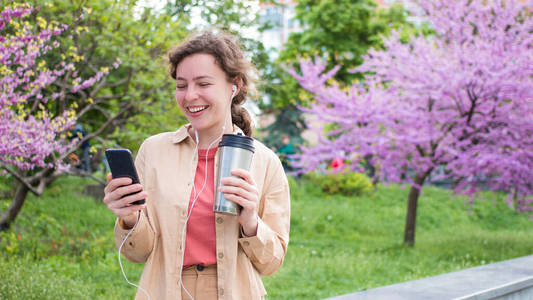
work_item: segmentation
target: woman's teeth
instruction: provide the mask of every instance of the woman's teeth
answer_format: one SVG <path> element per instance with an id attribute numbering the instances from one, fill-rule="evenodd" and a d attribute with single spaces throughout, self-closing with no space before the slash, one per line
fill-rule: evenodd
<path id="1" fill-rule="evenodd" d="M 194 113 L 201 111 L 207 108 L 209 106 L 199 106 L 197 107 L 188 107 L 189 112 Z"/>

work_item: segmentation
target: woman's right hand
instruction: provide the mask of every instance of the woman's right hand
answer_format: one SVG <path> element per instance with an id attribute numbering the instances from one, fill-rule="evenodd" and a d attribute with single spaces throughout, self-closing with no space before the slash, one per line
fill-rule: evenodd
<path id="1" fill-rule="evenodd" d="M 112 178 L 111 174 L 107 174 L 108 183 L 105 188 L 103 202 L 113 213 L 116 217 L 122 220 L 124 225 L 129 228 L 132 228 L 137 220 L 137 212 L 145 208 L 146 207 L 146 203 L 139 205 L 132 205 L 131 203 L 139 200 L 146 199 L 148 195 L 146 191 L 142 191 L 142 186 L 139 184 L 131 184 L 133 179 L 125 177 L 117 178 Z M 123 196 L 135 192 L 140 192 L 123 198 Z"/>

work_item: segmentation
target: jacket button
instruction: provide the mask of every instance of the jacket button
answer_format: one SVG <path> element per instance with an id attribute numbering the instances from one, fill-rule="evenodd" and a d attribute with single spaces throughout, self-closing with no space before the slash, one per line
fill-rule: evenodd
<path id="1" fill-rule="evenodd" d="M 216 223 L 221 224 L 223 223 L 223 218 L 221 217 L 217 217 L 216 219 Z"/>
<path id="2" fill-rule="evenodd" d="M 249 246 L 250 243 L 248 241 L 244 241 L 243 244 L 245 246 Z"/>
<path id="3" fill-rule="evenodd" d="M 223 296 L 224 294 L 224 289 L 222 288 L 220 288 L 219 291 L 220 296 Z"/>
<path id="4" fill-rule="evenodd" d="M 224 257 L 224 254 L 221 252 L 218 253 L 218 258 L 221 259 Z"/>

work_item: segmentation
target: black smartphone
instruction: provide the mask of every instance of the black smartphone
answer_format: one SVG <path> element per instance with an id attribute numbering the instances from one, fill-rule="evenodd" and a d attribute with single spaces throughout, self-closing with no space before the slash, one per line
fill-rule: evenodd
<path id="1" fill-rule="evenodd" d="M 113 178 L 128 177 L 132 179 L 132 184 L 140 183 L 135 167 L 133 162 L 131 153 L 129 149 L 107 149 L 105 153 Z M 145 203 L 145 198 L 131 203 L 137 205 Z M 139 192 L 129 194 L 122 196 L 124 197 L 138 193 Z"/>

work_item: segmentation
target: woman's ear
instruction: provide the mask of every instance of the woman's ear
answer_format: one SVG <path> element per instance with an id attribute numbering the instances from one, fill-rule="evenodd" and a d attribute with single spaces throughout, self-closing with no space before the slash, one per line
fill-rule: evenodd
<path id="1" fill-rule="evenodd" d="M 233 78 L 232 83 L 232 90 L 234 86 L 236 90 L 235 93 L 234 91 L 235 95 L 238 95 L 242 86 L 242 79 L 238 76 L 237 76 Z"/>
<path id="2" fill-rule="evenodd" d="M 235 96 L 237 92 L 237 87 L 236 85 L 232 85 L 232 94 L 231 98 L 232 100 Z"/>

